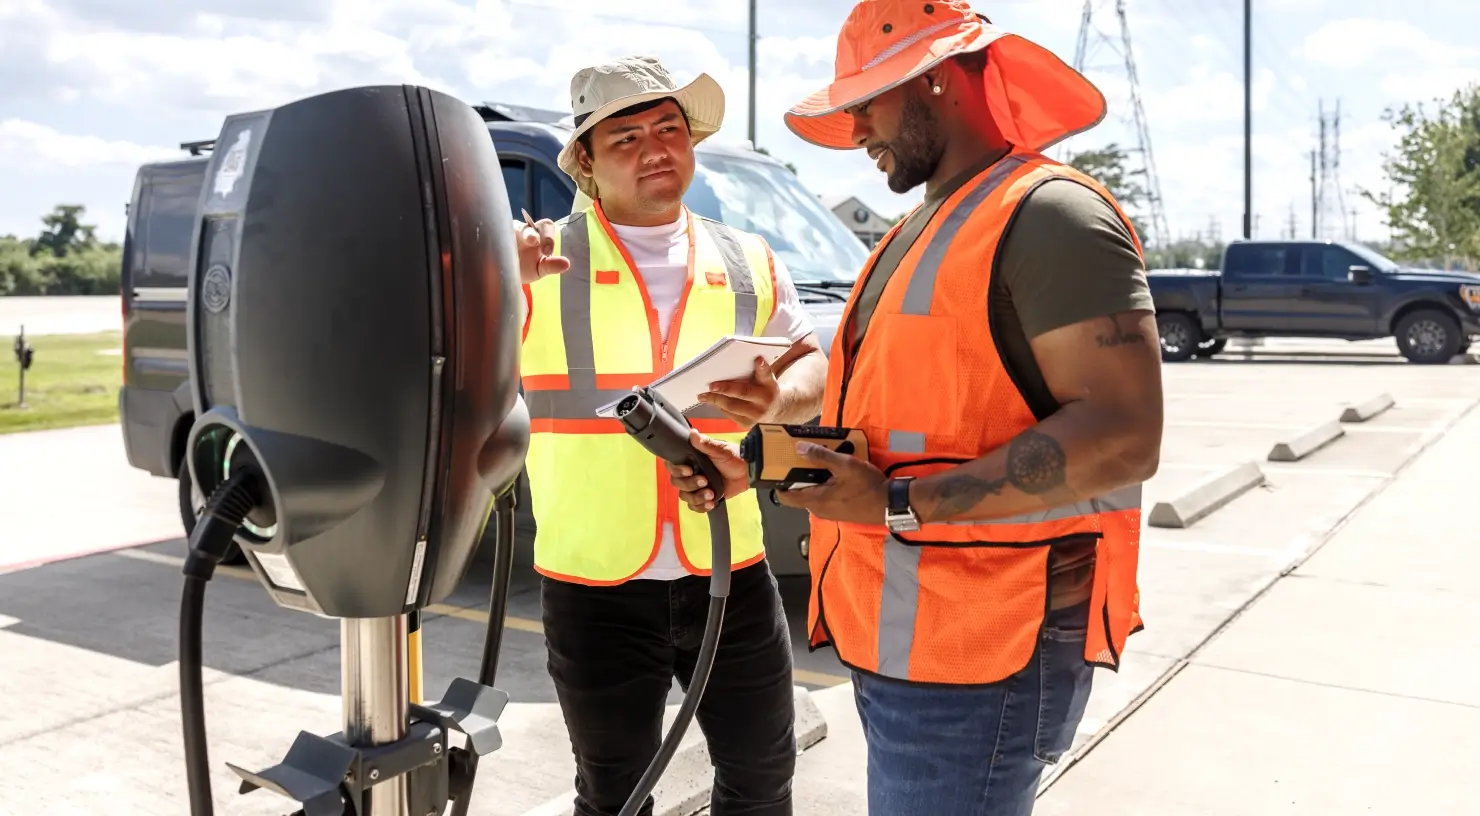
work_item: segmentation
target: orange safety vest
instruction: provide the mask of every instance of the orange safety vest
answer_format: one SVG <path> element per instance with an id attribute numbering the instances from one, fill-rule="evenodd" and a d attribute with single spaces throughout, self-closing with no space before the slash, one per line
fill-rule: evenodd
<path id="1" fill-rule="evenodd" d="M 1141 520 L 1141 487 L 1136 484 L 1081 503 L 1017 518 L 926 524 L 914 533 L 893 537 L 884 525 L 811 520 L 809 643 L 812 650 L 831 642 L 843 664 L 863 672 L 920 683 L 983 684 L 1001 680 L 1024 668 L 1034 653 L 1048 605 L 1050 545 L 1080 536 L 1097 540 L 1086 662 L 1117 670 L 1126 638 L 1141 628 L 1137 568 Z M 1108 191 L 1089 177 L 1032 151 L 1016 150 L 955 191 L 920 235 L 882 291 L 862 344 L 850 354 L 848 327 L 862 283 L 855 287 L 833 343 L 821 422 L 864 430 L 873 463 L 892 476 L 926 476 L 997 450 L 1038 421 L 1004 365 L 992 333 L 988 302 L 999 242 L 1024 195 L 1049 178 L 1069 178 L 1095 189 L 1131 224 Z M 867 270 L 899 229 L 898 224 L 873 250 Z"/>

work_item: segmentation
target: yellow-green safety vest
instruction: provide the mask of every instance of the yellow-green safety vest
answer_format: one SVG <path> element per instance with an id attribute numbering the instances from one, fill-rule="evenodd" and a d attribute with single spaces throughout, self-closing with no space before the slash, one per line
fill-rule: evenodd
<path id="1" fill-rule="evenodd" d="M 692 511 L 680 499 L 662 462 L 629 437 L 618 420 L 597 417 L 596 410 L 693 358 L 725 335 L 760 335 L 770 319 L 775 305 L 774 261 L 765 240 L 685 210 L 690 247 L 688 280 L 664 342 L 644 284 L 597 202 L 561 220 L 554 253 L 569 258 L 570 270 L 524 286 L 528 309 L 521 360 L 522 385 L 532 424 L 527 470 L 536 527 L 534 569 L 550 578 L 592 585 L 619 585 L 643 571 L 658 553 L 665 521 L 672 522 L 680 561 L 691 574 L 706 575 L 712 570 L 708 515 Z M 734 569 L 760 561 L 765 555 L 760 507 L 753 489 L 727 501 Z M 686 414 L 699 431 L 738 443 L 745 431 L 717 410 L 702 404 Z"/>

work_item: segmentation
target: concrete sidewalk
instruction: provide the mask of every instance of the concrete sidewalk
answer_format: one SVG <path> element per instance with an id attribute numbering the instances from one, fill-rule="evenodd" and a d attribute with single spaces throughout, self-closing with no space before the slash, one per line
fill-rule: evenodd
<path id="1" fill-rule="evenodd" d="M 1480 784 L 1464 781 L 1480 761 L 1480 641 L 1473 628 L 1480 619 L 1480 550 L 1473 511 L 1480 496 L 1473 474 L 1480 445 L 1479 410 L 1471 412 L 1348 520 L 1319 550 L 1254 601 L 1155 695 L 1062 774 L 1039 798 L 1038 816 L 1066 816 L 1096 811 L 1134 816 L 1246 816 L 1250 814 L 1379 814 L 1436 816 L 1480 813 Z"/>

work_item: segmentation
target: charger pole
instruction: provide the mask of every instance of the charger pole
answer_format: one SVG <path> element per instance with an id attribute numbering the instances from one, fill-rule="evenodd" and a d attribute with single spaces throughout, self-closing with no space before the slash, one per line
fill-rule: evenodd
<path id="1" fill-rule="evenodd" d="M 341 620 L 342 659 L 342 690 L 344 735 L 350 746 L 365 748 L 394 742 L 406 736 L 409 708 L 408 616 Z M 363 816 L 406 816 L 409 805 L 404 776 L 397 776 L 380 783 L 373 777 L 365 782 L 374 786 L 366 791 Z"/>

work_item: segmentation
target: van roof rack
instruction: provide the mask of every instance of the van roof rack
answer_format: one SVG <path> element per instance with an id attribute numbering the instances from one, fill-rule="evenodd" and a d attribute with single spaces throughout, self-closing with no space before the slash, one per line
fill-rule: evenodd
<path id="1" fill-rule="evenodd" d="M 557 124 L 563 119 L 569 118 L 570 114 L 544 109 L 498 102 L 482 102 L 472 106 L 485 121 L 530 122 L 552 124 Z"/>
<path id="2" fill-rule="evenodd" d="M 215 141 L 215 139 L 207 140 L 180 143 L 180 149 L 188 151 L 192 156 L 199 156 L 204 151 L 213 149 Z"/>

